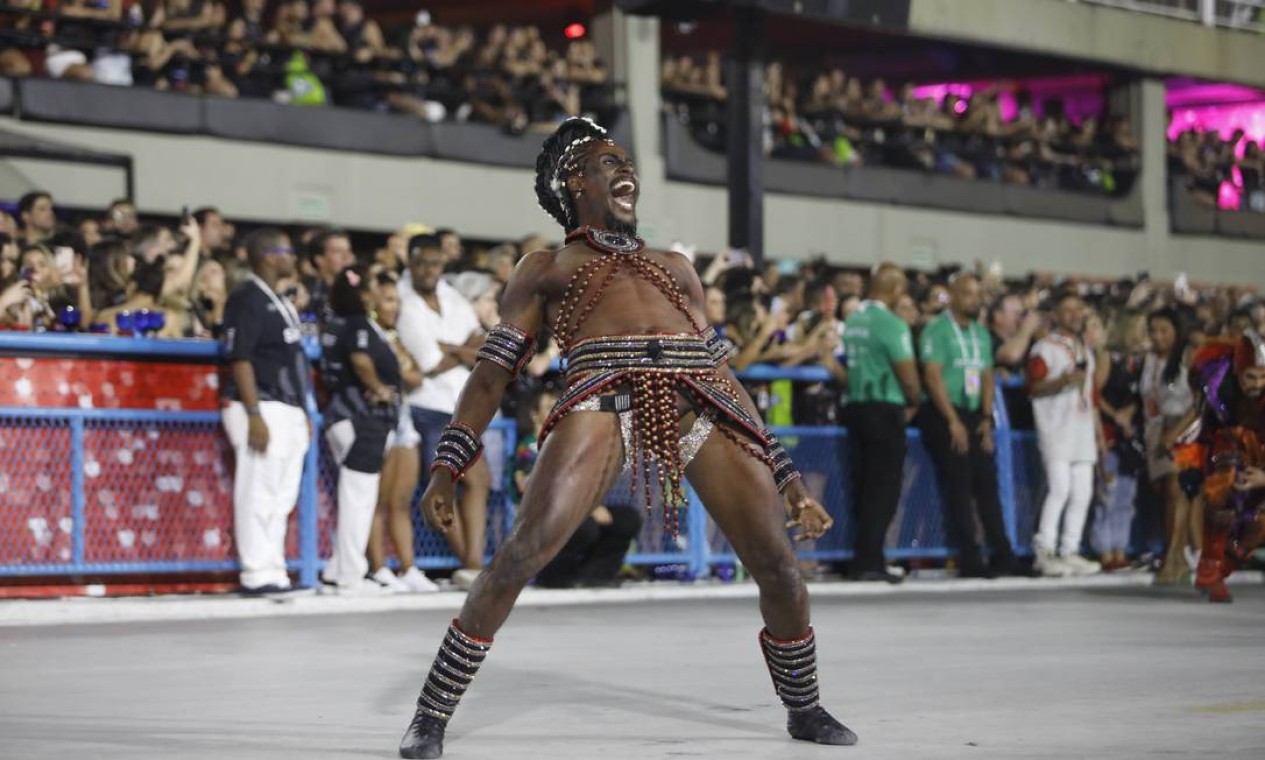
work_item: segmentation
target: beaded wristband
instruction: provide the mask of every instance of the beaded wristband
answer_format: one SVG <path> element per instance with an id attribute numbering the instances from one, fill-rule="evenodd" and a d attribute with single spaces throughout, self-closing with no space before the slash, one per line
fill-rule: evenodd
<path id="1" fill-rule="evenodd" d="M 510 324 L 502 322 L 494 327 L 489 333 L 477 354 L 477 359 L 490 361 L 516 376 L 533 357 L 535 353 L 536 342 L 534 338 Z"/>
<path id="2" fill-rule="evenodd" d="M 729 347 L 725 340 L 718 334 L 714 328 L 709 326 L 703 333 L 703 337 L 714 364 L 717 367 L 721 366 L 729 357 Z"/>
<path id="3" fill-rule="evenodd" d="M 795 466 L 790 456 L 771 430 L 766 429 L 762 432 L 769 441 L 765 448 L 768 463 L 773 472 L 774 479 L 779 493 L 791 482 L 800 478 L 801 474 Z"/>
<path id="4" fill-rule="evenodd" d="M 469 427 L 461 423 L 454 422 L 445 427 L 437 446 L 435 460 L 430 469 L 433 474 L 439 467 L 449 470 L 455 480 L 460 480 L 482 453 L 483 445 L 478 435 Z"/>

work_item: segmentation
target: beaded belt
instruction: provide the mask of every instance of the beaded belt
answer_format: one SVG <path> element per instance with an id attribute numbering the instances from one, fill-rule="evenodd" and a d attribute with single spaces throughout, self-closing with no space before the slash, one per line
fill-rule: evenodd
<path id="1" fill-rule="evenodd" d="M 602 403 L 588 400 L 618 390 L 617 397 L 627 394 L 628 411 L 620 414 L 634 490 L 644 490 L 648 506 L 653 481 L 662 495 L 666 527 L 675 533 L 678 508 L 687 503 L 682 481 L 685 467 L 712 430 L 718 430 L 760 460 L 772 463 L 764 448 L 771 442 L 761 422 L 751 416 L 743 406 L 706 335 L 684 334 L 600 336 L 579 341 L 567 354 L 567 386 L 542 428 L 539 438 L 542 445 L 551 430 L 571 410 L 602 410 Z M 683 437 L 679 427 L 678 400 L 682 395 L 691 400 L 699 412 L 699 422 Z"/>
<path id="2" fill-rule="evenodd" d="M 714 370 L 718 365 L 713 350 L 704 338 L 691 335 L 632 335 L 626 336 L 591 338 L 579 341 L 567 356 L 567 377 L 569 382 L 592 372 L 631 370 L 674 373 Z"/>
<path id="3" fill-rule="evenodd" d="M 626 388 L 628 409 L 620 415 L 627 466 L 632 470 L 634 489 L 643 489 L 649 507 L 651 482 L 656 481 L 663 500 L 665 528 L 677 532 L 677 509 L 687 504 L 683 485 L 684 469 L 714 426 L 708 407 L 726 417 L 742 416 L 744 426 L 759 432 L 759 422 L 749 421 L 721 372 L 711 345 L 702 335 L 662 334 L 658 335 L 605 335 L 578 341 L 567 354 L 567 386 L 540 431 L 541 444 L 557 422 L 572 410 L 600 410 L 601 402 L 588 401 L 604 392 Z M 677 401 L 682 392 L 696 402 L 702 413 L 690 433 L 682 436 L 677 413 Z"/>

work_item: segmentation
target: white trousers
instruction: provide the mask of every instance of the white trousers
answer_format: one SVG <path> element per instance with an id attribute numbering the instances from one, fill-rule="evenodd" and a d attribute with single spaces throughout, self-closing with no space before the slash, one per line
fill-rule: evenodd
<path id="1" fill-rule="evenodd" d="M 348 418 L 330 426 L 325 434 L 335 461 L 339 463 L 339 476 L 337 491 L 337 522 L 333 553 L 322 574 L 324 581 L 344 586 L 356 585 L 369 571 L 366 553 L 379 490 L 380 473 L 369 474 L 349 469 L 342 465 L 354 442 L 355 434 L 352 421 Z"/>
<path id="2" fill-rule="evenodd" d="M 287 588 L 290 584 L 285 559 L 285 541 L 288 516 L 296 506 L 309 436 L 306 413 L 302 408 L 265 400 L 258 405 L 269 434 L 269 441 L 264 453 L 252 450 L 248 444 L 248 416 L 243 405 L 235 400 L 223 410 L 222 421 L 229 441 L 235 451 L 236 467 L 234 481 L 234 535 L 241 568 L 241 584 L 249 589 L 271 584 Z"/>
<path id="3" fill-rule="evenodd" d="M 1088 461 L 1072 462 L 1045 460 L 1048 492 L 1042 506 L 1037 534 L 1034 540 L 1035 547 L 1066 557 L 1078 553 L 1093 493 L 1094 462 Z M 1061 537 L 1058 531 L 1062 522 Z"/>

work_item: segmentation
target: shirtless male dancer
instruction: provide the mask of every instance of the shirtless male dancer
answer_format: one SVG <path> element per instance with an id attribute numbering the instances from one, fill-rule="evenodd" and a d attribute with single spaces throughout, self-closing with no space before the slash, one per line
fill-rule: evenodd
<path id="1" fill-rule="evenodd" d="M 460 615 L 451 624 L 421 690 L 414 716 L 398 748 L 403 758 L 440 758 L 445 728 L 526 583 L 554 557 L 624 468 L 630 468 L 644 498 L 661 497 L 668 528 L 674 530 L 676 509 L 684 505 L 682 478 L 686 476 L 758 585 L 764 627 L 758 639 L 777 694 L 788 711 L 788 730 L 793 739 L 848 746 L 858 739 L 819 704 L 814 631 L 810 625 L 808 596 L 786 528 L 799 527 L 798 540 L 820 537 L 834 522 L 822 506 L 810 497 L 784 448 L 762 423 L 755 406 L 726 364 L 724 346 L 705 325 L 703 288 L 689 261 L 679 254 L 647 250 L 635 234 L 639 180 L 631 157 L 591 121 L 575 118 L 564 122 L 544 143 L 537 162 L 536 190 L 541 206 L 568 232 L 563 248 L 533 252 L 519 263 L 504 291 L 501 323 L 490 332 L 441 441 L 421 507 L 428 523 L 443 534 L 454 526 L 455 485 L 480 452 L 480 439 L 510 382 L 534 354 L 537 335 L 549 324 L 566 360 L 566 388 L 540 432 L 540 452 L 513 530 L 471 590 Z"/>

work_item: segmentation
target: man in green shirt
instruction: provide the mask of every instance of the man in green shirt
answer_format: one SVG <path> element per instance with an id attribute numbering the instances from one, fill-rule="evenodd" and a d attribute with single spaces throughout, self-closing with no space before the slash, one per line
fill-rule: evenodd
<path id="1" fill-rule="evenodd" d="M 853 453 L 854 510 L 856 522 L 854 556 L 849 576 L 854 580 L 900 582 L 903 578 L 888 571 L 883 554 L 884 539 L 899 504 L 906 450 L 906 426 L 921 395 L 910 330 L 891 310 L 908 289 L 904 273 L 893 264 L 883 264 L 873 273 L 869 297 L 845 322 L 844 341 L 848 367 L 849 400 L 843 411 L 843 420 L 849 429 L 850 449 Z"/>
<path id="2" fill-rule="evenodd" d="M 982 306 L 981 286 L 976 276 L 963 273 L 950 282 L 950 308 L 926 326 L 919 337 L 919 350 L 928 400 L 918 415 L 924 443 L 936 465 L 945 512 L 946 529 L 950 542 L 959 549 L 960 577 L 991 578 L 1001 574 L 1030 575 L 1031 571 L 1020 565 L 1006 536 L 993 457 L 995 449 L 992 426 L 994 387 L 992 343 L 988 332 L 978 321 Z M 976 532 L 973 496 L 991 554 L 991 565 L 985 563 L 975 539 Z"/>

